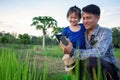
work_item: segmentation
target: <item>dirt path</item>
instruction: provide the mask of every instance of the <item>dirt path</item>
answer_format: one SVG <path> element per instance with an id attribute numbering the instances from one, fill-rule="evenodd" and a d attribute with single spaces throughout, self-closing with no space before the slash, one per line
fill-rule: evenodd
<path id="1" fill-rule="evenodd" d="M 46 66 L 47 71 L 50 73 L 63 72 L 64 72 L 64 66 L 63 62 L 60 58 L 48 57 L 43 56 L 39 55 L 31 55 L 30 62 L 32 65 L 36 59 L 36 64 L 37 62 L 36 67 L 40 69 L 44 69 Z"/>

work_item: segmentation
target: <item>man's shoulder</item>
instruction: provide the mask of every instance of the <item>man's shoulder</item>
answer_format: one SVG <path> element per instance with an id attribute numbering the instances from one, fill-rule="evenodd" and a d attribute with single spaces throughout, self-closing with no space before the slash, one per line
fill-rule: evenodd
<path id="1" fill-rule="evenodd" d="M 112 32 L 112 30 L 111 29 L 107 27 L 103 27 L 99 26 L 99 30 L 103 32 Z"/>

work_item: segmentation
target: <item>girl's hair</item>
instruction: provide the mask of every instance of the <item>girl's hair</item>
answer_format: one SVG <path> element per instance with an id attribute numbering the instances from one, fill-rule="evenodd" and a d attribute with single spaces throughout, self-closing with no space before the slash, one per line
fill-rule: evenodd
<path id="1" fill-rule="evenodd" d="M 67 13 L 67 17 L 72 13 L 76 13 L 74 14 L 78 15 L 79 18 L 81 18 L 81 9 L 79 8 L 75 5 L 75 6 L 69 8 L 68 12 Z"/>

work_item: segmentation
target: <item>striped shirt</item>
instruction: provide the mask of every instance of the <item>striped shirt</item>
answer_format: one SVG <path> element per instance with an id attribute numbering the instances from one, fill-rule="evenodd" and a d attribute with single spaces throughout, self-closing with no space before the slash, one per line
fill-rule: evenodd
<path id="1" fill-rule="evenodd" d="M 85 35 L 86 46 L 86 50 L 84 49 L 75 49 L 73 48 L 70 54 L 72 57 L 76 58 L 76 54 L 77 55 L 79 56 L 81 60 L 87 59 L 89 57 L 99 57 L 105 60 L 106 61 L 111 63 L 117 66 L 117 62 L 114 56 L 114 53 L 112 39 L 112 31 L 110 29 L 101 27 L 98 25 L 95 29 L 92 35 L 90 40 L 88 42 L 87 36 L 88 32 L 86 30 Z"/>

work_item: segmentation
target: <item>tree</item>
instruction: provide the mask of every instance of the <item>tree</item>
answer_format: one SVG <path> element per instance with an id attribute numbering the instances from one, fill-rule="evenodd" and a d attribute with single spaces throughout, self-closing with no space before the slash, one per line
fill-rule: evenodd
<path id="1" fill-rule="evenodd" d="M 40 37 L 32 36 L 31 40 L 31 44 L 38 45 L 42 44 L 42 37 Z"/>
<path id="2" fill-rule="evenodd" d="M 43 34 L 43 39 L 42 42 L 43 40 L 42 44 L 43 50 L 45 47 L 45 38 L 47 29 L 50 28 L 57 27 L 57 21 L 51 17 L 47 16 L 37 16 L 39 17 L 35 17 L 34 16 L 33 21 L 31 25 L 32 26 L 36 26 L 36 29 L 41 30 L 42 30 Z"/>
<path id="3" fill-rule="evenodd" d="M 15 43 L 16 40 L 14 36 L 9 33 L 3 33 L 5 34 L 0 33 L 0 42 L 2 43 Z M 14 41 L 15 42 L 13 42 L 13 41 Z"/>
<path id="4" fill-rule="evenodd" d="M 2 38 L 1 36 L 1 43 L 8 43 L 9 41 L 8 37 L 7 36 L 3 36 Z"/>
<path id="5" fill-rule="evenodd" d="M 20 33 L 19 36 L 18 36 L 20 40 L 20 43 L 25 44 L 30 44 L 30 36 L 29 35 L 25 33 L 26 34 L 21 35 Z"/>
<path id="6" fill-rule="evenodd" d="M 60 28 L 62 27 L 53 27 L 53 31 L 52 32 L 53 34 L 60 33 L 62 32 L 63 28 L 64 27 Z"/>
<path id="7" fill-rule="evenodd" d="M 113 38 L 114 47 L 116 48 L 120 48 L 120 27 L 114 27 L 116 28 L 112 28 Z"/>
<path id="8" fill-rule="evenodd" d="M 8 43 L 15 43 L 16 42 L 16 38 L 11 34 L 9 33 L 5 33 L 4 36 L 6 36 L 8 40 Z"/>

